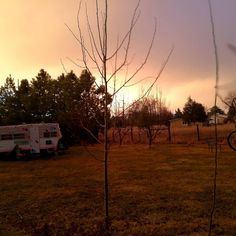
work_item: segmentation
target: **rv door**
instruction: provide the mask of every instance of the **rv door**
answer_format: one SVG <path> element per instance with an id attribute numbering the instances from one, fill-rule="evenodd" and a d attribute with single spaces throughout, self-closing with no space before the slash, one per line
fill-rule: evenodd
<path id="1" fill-rule="evenodd" d="M 32 126 L 31 128 L 30 126 L 30 135 L 31 151 L 32 153 L 39 154 L 40 152 L 40 143 L 39 132 L 39 128 L 37 127 Z"/>

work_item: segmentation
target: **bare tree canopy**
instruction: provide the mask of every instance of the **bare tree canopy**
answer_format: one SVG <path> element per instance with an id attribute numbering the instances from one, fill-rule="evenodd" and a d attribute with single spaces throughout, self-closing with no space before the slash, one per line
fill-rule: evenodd
<path id="1" fill-rule="evenodd" d="M 109 7 L 108 0 L 100 1 L 96 0 L 94 19 L 89 15 L 87 6 L 80 2 L 77 14 L 77 27 L 78 33 L 75 33 L 67 24 L 67 27 L 79 44 L 81 51 L 81 63 L 73 62 L 77 65 L 84 68 L 92 74 L 97 73 L 101 79 L 101 84 L 103 85 L 104 99 L 104 113 L 103 122 L 100 127 L 103 129 L 104 141 L 104 194 L 105 216 L 105 224 L 108 229 L 110 219 L 109 218 L 108 167 L 108 151 L 109 143 L 108 136 L 109 108 L 109 92 L 113 86 L 113 98 L 120 91 L 131 83 L 141 72 L 148 61 L 155 39 L 157 28 L 156 20 L 154 20 L 153 33 L 150 37 L 151 38 L 148 44 L 146 53 L 143 56 L 143 60 L 135 65 L 135 69 L 128 74 L 128 69 L 131 63 L 133 63 L 133 56 L 131 53 L 131 46 L 135 29 L 141 13 L 140 9 L 140 4 L 141 0 L 138 0 L 136 5 L 131 15 L 131 19 L 125 32 L 122 37 L 119 36 L 115 39 L 110 37 L 109 31 L 112 26 L 109 21 Z M 144 95 L 148 94 L 162 73 L 174 49 L 172 49 L 157 74 L 153 78 L 150 86 L 147 87 Z M 82 27 L 81 20 L 83 16 L 86 20 L 86 26 Z M 119 77 L 120 72 L 126 70 L 125 77 Z M 117 42 L 115 48 L 111 47 L 113 41 Z M 96 24 L 91 24 L 93 19 Z M 119 78 L 119 83 L 117 87 L 118 76 Z M 88 37 L 85 38 L 86 33 Z"/>

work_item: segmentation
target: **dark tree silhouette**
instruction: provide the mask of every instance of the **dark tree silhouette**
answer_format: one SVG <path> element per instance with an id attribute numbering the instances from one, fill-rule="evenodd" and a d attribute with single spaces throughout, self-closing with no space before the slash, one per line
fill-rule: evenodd
<path id="1" fill-rule="evenodd" d="M 97 142 L 98 134 L 104 111 L 102 110 L 104 102 L 104 94 L 101 88 L 97 89 L 95 86 L 95 79 L 90 73 L 85 70 L 83 70 L 79 78 L 72 72 L 65 75 L 63 74 L 56 79 L 52 79 L 48 73 L 43 68 L 33 80 L 29 83 L 26 79 L 22 80 L 17 89 L 16 87 L 13 78 L 9 77 L 6 80 L 5 85 L 0 88 L 0 125 L 6 125 L 26 123 L 47 122 L 59 122 L 61 127 L 64 139 L 69 143 L 78 143 L 82 141 Z M 85 125 L 91 130 L 91 134 L 88 134 L 83 127 Z"/>
<path id="2" fill-rule="evenodd" d="M 227 120 L 235 122 L 236 118 L 236 92 L 230 92 L 226 97 L 224 100 L 226 105 L 227 105 L 228 109 L 227 118 Z"/>
<path id="3" fill-rule="evenodd" d="M 208 115 L 214 115 L 215 113 L 225 115 L 225 113 L 222 109 L 217 106 L 213 106 L 208 113 Z"/>
<path id="4" fill-rule="evenodd" d="M 186 102 L 184 107 L 183 110 L 183 120 L 188 123 L 202 122 L 206 121 L 207 116 L 205 110 L 204 106 L 202 104 L 198 103 L 195 101 L 190 97 L 189 97 L 187 102 Z"/>
<path id="5" fill-rule="evenodd" d="M 174 118 L 182 118 L 183 116 L 183 114 L 179 108 L 176 110 L 175 111 Z"/>

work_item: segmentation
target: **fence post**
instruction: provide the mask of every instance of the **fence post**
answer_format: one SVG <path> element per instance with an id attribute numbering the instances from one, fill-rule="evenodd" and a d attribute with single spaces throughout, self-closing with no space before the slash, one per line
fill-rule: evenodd
<path id="1" fill-rule="evenodd" d="M 134 143 L 133 131 L 133 127 L 131 127 L 130 130 L 131 138 L 131 142 Z"/>
<path id="2" fill-rule="evenodd" d="M 196 125 L 197 129 L 197 140 L 200 141 L 200 136 L 199 129 L 199 125 L 198 124 Z"/>
<path id="3" fill-rule="evenodd" d="M 171 142 L 171 135 L 170 122 L 168 125 L 168 140 L 170 144 Z"/>

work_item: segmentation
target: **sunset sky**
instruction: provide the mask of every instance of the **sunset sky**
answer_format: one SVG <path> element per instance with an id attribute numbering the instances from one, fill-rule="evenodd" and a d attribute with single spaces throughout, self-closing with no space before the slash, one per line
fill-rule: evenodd
<path id="1" fill-rule="evenodd" d="M 154 26 L 154 19 L 157 18 L 157 33 L 150 57 L 141 74 L 134 78 L 133 83 L 147 77 L 142 83 L 125 91 L 121 91 L 119 96 L 124 97 L 129 101 L 138 97 L 152 81 L 150 77 L 156 75 L 172 47 L 174 46 L 174 51 L 166 68 L 157 83 L 155 89 L 161 90 L 169 107 L 173 110 L 178 107 L 182 108 L 189 96 L 208 107 L 213 106 L 214 95 L 215 71 L 214 57 L 208 4 L 207 0 L 142 0 L 140 7 L 141 14 L 132 37 L 129 72 L 134 71 L 143 59 L 151 39 Z M 1 17 L 0 26 L 0 86 L 10 73 L 16 82 L 22 79 L 31 79 L 36 76 L 41 68 L 45 69 L 53 78 L 57 78 L 60 74 L 65 72 L 61 63 L 62 61 L 67 71 L 73 70 L 79 75 L 81 70 L 72 63 L 68 58 L 76 61 L 82 59 L 79 45 L 66 27 L 65 22 L 77 35 L 76 19 L 79 0 L 0 0 L 0 13 Z M 220 64 L 220 84 L 223 88 L 219 91 L 224 95 L 236 88 L 236 54 L 228 48 L 228 44 L 236 45 L 236 31 L 235 27 L 236 17 L 236 0 L 212 0 L 212 4 Z M 116 45 L 117 37 L 121 38 L 128 29 L 133 10 L 136 5 L 137 0 L 109 0 L 109 39 L 110 51 Z M 85 0 L 92 26 L 95 18 L 95 0 Z M 82 13 L 81 18 L 82 27 L 87 25 Z M 126 72 L 119 74 L 119 80 L 123 80 Z M 94 70 L 94 76 L 98 76 Z M 85 9 L 83 4 L 82 12 Z"/>

